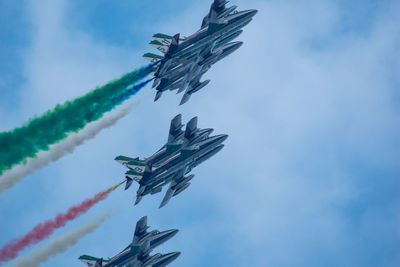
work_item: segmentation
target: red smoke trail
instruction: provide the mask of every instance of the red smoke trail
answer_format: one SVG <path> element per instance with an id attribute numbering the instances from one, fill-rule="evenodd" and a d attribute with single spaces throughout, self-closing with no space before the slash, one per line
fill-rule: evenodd
<path id="1" fill-rule="evenodd" d="M 53 219 L 40 224 L 33 228 L 29 233 L 22 237 L 14 240 L 5 245 L 0 251 L 0 262 L 7 261 L 13 259 L 18 256 L 18 253 L 28 246 L 39 242 L 50 236 L 56 229 L 60 228 L 65 226 L 67 222 L 75 219 L 81 215 L 85 213 L 92 207 L 99 202 L 103 200 L 113 191 L 124 182 L 123 182 L 104 191 L 96 194 L 93 198 L 88 199 L 79 204 L 72 207 L 64 214 L 59 214 Z"/>

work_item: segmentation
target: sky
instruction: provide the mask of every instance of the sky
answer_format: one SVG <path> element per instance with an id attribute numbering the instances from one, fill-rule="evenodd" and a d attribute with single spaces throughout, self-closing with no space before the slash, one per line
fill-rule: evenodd
<path id="1" fill-rule="evenodd" d="M 217 64 L 203 77 L 212 81 L 182 106 L 178 106 L 181 97 L 167 92 L 158 102 L 153 102 L 155 91 L 148 86 L 131 99 L 140 102 L 130 114 L 67 156 L 28 177 L 0 196 L 0 246 L 86 198 L 123 180 L 124 168 L 113 160 L 118 155 L 148 157 L 166 142 L 170 120 L 180 112 L 185 122 L 198 115 L 199 128 L 215 128 L 214 134 L 229 134 L 224 150 L 192 171 L 195 175 L 192 185 L 161 209 L 157 209 L 164 193 L 144 197 L 139 205 L 133 206 L 136 184 L 126 191 L 120 189 L 85 215 L 56 232 L 55 236 L 68 232 L 110 208 L 119 208 L 114 216 L 67 251 L 48 261 L 44 266 L 84 266 L 76 259 L 83 254 L 104 257 L 114 256 L 131 241 L 136 221 L 145 214 L 152 229 L 180 229 L 178 235 L 153 251 L 162 253 L 177 251 L 183 252 L 172 266 L 400 266 L 400 261 L 400 126 L 400 23 L 397 17 L 400 10 L 400 1 L 391 0 L 303 0 L 232 0 L 239 10 L 258 9 L 258 13 L 239 38 L 245 45 Z M 147 52 L 157 53 L 148 43 L 154 33 L 190 35 L 200 28 L 202 17 L 208 12 L 211 1 L 152 0 L 140 1 L 80 1 L 72 0 L 12 1 L 0 0 L 0 131 L 8 131 L 58 104 L 82 95 L 94 88 L 148 63 L 140 56 Z"/>

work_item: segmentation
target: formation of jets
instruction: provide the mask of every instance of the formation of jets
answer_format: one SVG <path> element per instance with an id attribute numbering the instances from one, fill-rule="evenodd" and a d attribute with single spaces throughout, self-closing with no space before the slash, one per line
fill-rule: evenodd
<path id="1" fill-rule="evenodd" d="M 153 35 L 154 40 L 149 43 L 162 52 L 163 56 L 150 53 L 146 53 L 144 57 L 158 67 L 153 74 L 154 78 L 153 87 L 157 90 L 154 102 L 159 99 L 164 91 L 177 89 L 177 93 L 185 92 L 179 105 L 186 103 L 192 94 L 198 91 L 208 84 L 210 80 L 201 81 L 202 76 L 210 69 L 212 65 L 237 50 L 243 43 L 234 40 L 243 32 L 242 28 L 251 21 L 257 10 L 236 11 L 237 6 L 226 7 L 227 0 L 214 0 L 208 13 L 203 19 L 200 30 L 188 37 L 181 39 L 179 34 L 172 36 L 160 33 Z M 129 188 L 135 180 L 140 186 L 137 191 L 135 205 L 139 203 L 144 195 L 160 193 L 165 185 L 169 186 L 161 203 L 160 208 L 166 205 L 172 197 L 179 194 L 190 186 L 190 181 L 195 175 L 188 175 L 191 170 L 217 153 L 224 147 L 223 143 L 229 136 L 225 134 L 210 136 L 214 129 L 201 129 L 197 128 L 197 117 L 192 118 L 186 125 L 186 129 L 182 131 L 182 116 L 179 114 L 172 119 L 170 126 L 167 143 L 150 157 L 143 159 L 119 156 L 114 159 L 129 169 L 125 174 L 126 182 L 125 190 Z M 107 260 L 86 255 L 82 255 L 79 260 L 92 267 L 162 267 L 167 265 L 179 256 L 180 252 L 149 255 L 152 250 L 175 235 L 178 230 L 169 230 L 161 232 L 154 230 L 147 233 L 147 217 L 143 217 L 137 223 L 132 243 L 116 256 Z"/>
<path id="2" fill-rule="evenodd" d="M 176 259 L 180 254 L 180 252 L 173 252 L 165 254 L 158 253 L 153 255 L 149 255 L 153 249 L 173 237 L 178 231 L 174 229 L 161 232 L 157 230 L 153 230 L 147 233 L 148 226 L 147 225 L 147 218 L 145 215 L 137 222 L 132 242 L 122 251 L 117 255 L 108 259 L 98 258 L 87 255 L 83 255 L 79 257 L 79 260 L 91 267 L 120 267 L 124 266 L 129 267 L 162 267 L 167 265 Z"/>
<path id="3" fill-rule="evenodd" d="M 228 136 L 223 134 L 209 137 L 213 130 L 212 128 L 202 129 L 197 128 L 197 117 L 192 118 L 187 124 L 184 132 L 182 129 L 181 116 L 179 113 L 171 122 L 167 143 L 153 155 L 146 159 L 132 158 L 124 156 L 119 156 L 114 159 L 125 166 L 129 169 L 124 175 L 127 180 L 125 189 L 129 188 L 134 180 L 140 185 L 138 190 L 135 204 L 138 204 L 144 195 L 160 193 L 163 186 L 169 184 L 169 187 L 161 203 L 160 207 L 166 205 L 172 196 L 176 196 L 183 191 L 191 184 L 189 182 L 195 175 L 184 176 L 194 168 L 220 151 L 224 145 L 222 144 Z"/>
<path id="4" fill-rule="evenodd" d="M 180 39 L 180 33 L 173 36 L 158 33 L 153 36 L 154 40 L 149 43 L 164 54 L 163 56 L 150 53 L 146 53 L 143 57 L 152 62 L 159 62 L 156 70 L 154 74 L 155 79 L 153 85 L 157 92 L 156 94 L 155 101 L 159 99 L 164 91 L 171 90 L 178 90 L 177 93 L 185 91 L 180 103 L 181 105 L 187 102 L 192 94 L 198 91 L 208 84 L 210 80 L 200 81 L 204 73 L 208 71 L 214 63 L 216 63 L 236 50 L 242 45 L 242 42 L 231 42 L 239 36 L 242 32 L 242 28 L 249 23 L 257 12 L 257 10 L 236 11 L 237 6 L 226 7 L 227 0 L 215 0 L 211 6 L 210 11 L 203 19 L 200 30 L 188 37 Z"/>

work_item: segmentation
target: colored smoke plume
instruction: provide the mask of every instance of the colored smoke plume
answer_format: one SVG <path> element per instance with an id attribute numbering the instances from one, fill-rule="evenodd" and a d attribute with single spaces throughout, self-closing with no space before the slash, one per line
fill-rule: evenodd
<path id="1" fill-rule="evenodd" d="M 48 151 L 40 151 L 36 157 L 27 159 L 25 163 L 16 166 L 10 170 L 5 171 L 0 180 L 0 193 L 4 192 L 4 191 L 20 181 L 26 176 L 42 168 L 68 154 L 73 152 L 76 147 L 93 138 L 102 131 L 101 130 L 112 126 L 129 113 L 135 104 L 131 104 L 115 113 L 105 116 L 97 121 L 89 123 L 79 132 L 70 134 L 68 137 L 58 143 L 52 145 Z"/>
<path id="2" fill-rule="evenodd" d="M 123 102 L 128 99 L 132 96 L 136 94 L 151 81 L 155 79 L 153 78 L 151 79 L 149 79 L 137 85 L 132 86 L 132 87 L 127 89 L 126 91 L 119 95 L 115 97 L 110 100 L 109 105 L 113 106 L 121 104 Z"/>
<path id="3" fill-rule="evenodd" d="M 0 175 L 6 170 L 10 169 L 18 164 L 22 163 L 29 158 L 33 158 L 40 151 L 45 151 L 49 149 L 50 145 L 54 144 L 67 137 L 70 133 L 77 132 L 83 128 L 89 123 L 97 120 L 103 116 L 103 114 L 113 109 L 118 103 L 109 101 L 125 93 L 127 88 L 143 79 L 154 70 L 154 64 L 146 67 L 141 68 L 125 75 L 119 79 L 97 88 L 83 96 L 67 102 L 61 105 L 57 105 L 54 109 L 48 111 L 41 116 L 32 119 L 22 126 L 10 131 L 0 133 Z M 114 105 L 109 104 L 114 103 Z"/>
<path id="4" fill-rule="evenodd" d="M 124 181 L 102 192 L 98 193 L 92 198 L 86 200 L 79 204 L 72 207 L 65 213 L 57 215 L 56 218 L 47 221 L 36 226 L 28 233 L 24 236 L 17 239 L 13 240 L 0 249 L 0 262 L 4 262 L 13 259 L 18 256 L 19 252 L 20 252 L 28 246 L 34 244 L 38 243 L 48 237 L 57 229 L 65 226 L 67 222 L 71 221 L 75 219 L 81 215 L 85 213 L 92 207 L 96 204 L 103 200 L 113 191 L 123 183 L 126 181 Z"/>
<path id="5" fill-rule="evenodd" d="M 112 212 L 108 211 L 91 220 L 87 222 L 83 225 L 75 229 L 69 231 L 65 234 L 52 239 L 46 244 L 42 246 L 33 248 L 29 253 L 16 259 L 15 261 L 7 265 L 7 267 L 24 267 L 28 266 L 33 267 L 39 266 L 51 258 L 56 256 L 56 255 L 64 252 L 70 247 L 76 244 L 80 239 L 96 230 L 106 219 L 110 218 Z"/>

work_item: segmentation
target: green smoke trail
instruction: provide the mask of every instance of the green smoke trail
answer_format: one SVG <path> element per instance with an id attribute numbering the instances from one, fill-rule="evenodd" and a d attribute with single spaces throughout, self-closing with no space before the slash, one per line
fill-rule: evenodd
<path id="1" fill-rule="evenodd" d="M 0 133 L 0 175 L 6 170 L 10 169 L 16 165 L 24 162 L 27 158 L 35 156 L 39 151 L 48 150 L 50 145 L 54 144 L 65 138 L 69 133 L 76 132 L 82 129 L 88 123 L 96 120 L 102 117 L 105 112 L 109 111 L 114 107 L 107 104 L 112 98 L 122 94 L 129 86 L 141 80 L 154 70 L 154 65 L 140 68 L 123 76 L 119 79 L 110 82 L 103 86 L 97 88 L 83 96 L 60 105 L 38 117 L 34 118 L 30 120 L 22 126 L 7 132 Z"/>

